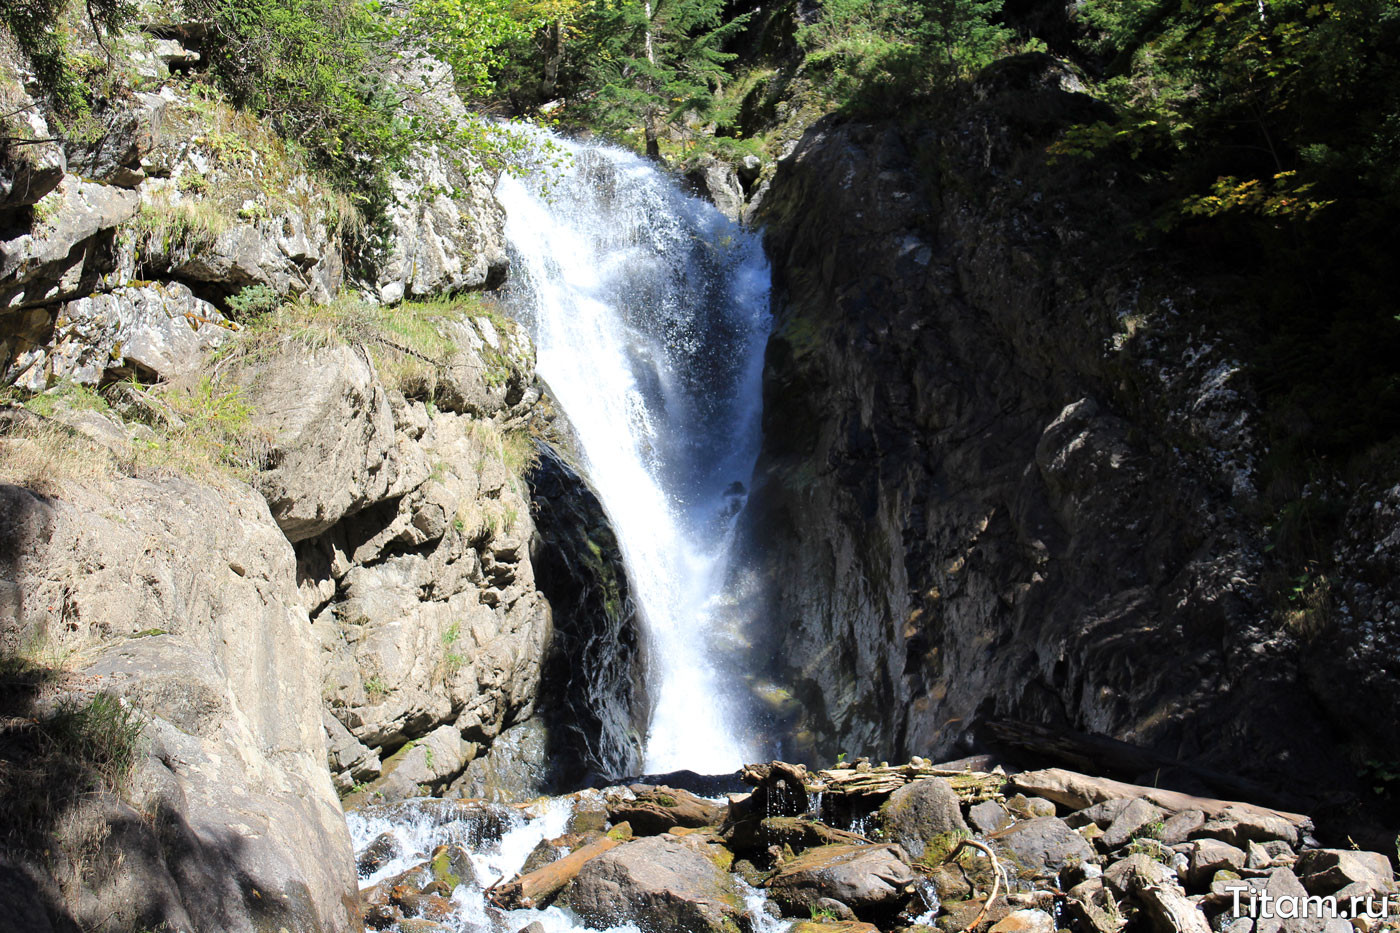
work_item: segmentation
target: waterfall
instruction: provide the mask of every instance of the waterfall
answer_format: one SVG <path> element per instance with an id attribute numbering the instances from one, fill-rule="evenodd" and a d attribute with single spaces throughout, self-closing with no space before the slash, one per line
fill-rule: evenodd
<path id="1" fill-rule="evenodd" d="M 735 769 L 750 755 L 741 737 L 744 684 L 718 675 L 716 655 L 737 650 L 726 641 L 724 581 L 734 522 L 758 452 L 762 357 L 769 329 L 769 272 L 758 237 L 724 218 L 712 205 L 690 196 L 651 163 L 623 150 L 549 137 L 569 156 L 554 176 L 502 177 L 496 193 L 505 208 L 513 271 L 507 300 L 514 316 L 528 327 L 537 345 L 537 369 L 575 430 L 583 466 L 617 532 L 635 600 L 648 632 L 653 715 L 645 743 L 645 768 L 654 774 L 684 768 L 711 773 Z"/>

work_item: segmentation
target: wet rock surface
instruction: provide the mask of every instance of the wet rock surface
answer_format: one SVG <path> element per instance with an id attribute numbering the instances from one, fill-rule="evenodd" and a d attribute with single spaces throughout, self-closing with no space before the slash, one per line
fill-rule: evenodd
<path id="1" fill-rule="evenodd" d="M 1053 197 L 1035 180 L 1044 146 L 1064 123 L 1095 121 L 1099 105 L 1054 75 L 1046 57 L 1025 56 L 984 76 L 976 98 L 939 131 L 827 121 L 814 127 L 778 167 L 761 209 L 773 269 L 775 325 L 765 372 L 764 447 L 743 522 L 757 543 L 737 577 L 774 593 L 752 635 L 774 681 L 795 696 L 802 753 L 827 760 L 850 748 L 891 757 L 930 752 L 952 757 L 985 740 L 978 725 L 1005 719 L 1053 724 L 1065 731 L 1118 737 L 1165 757 L 1326 791 L 1337 778 L 1315 750 L 1337 747 L 1331 721 L 1364 731 L 1375 711 L 1322 689 L 1294 639 L 1270 609 L 1265 530 L 1248 515 L 1261 450 L 1247 378 L 1178 281 L 1081 251 L 1089 227 L 1130 223 L 1137 206 L 1101 179 L 1056 177 Z M 1373 645 L 1357 624 L 1332 657 Z M 1151 770 L 1144 766 L 1116 772 L 1132 780 Z"/>

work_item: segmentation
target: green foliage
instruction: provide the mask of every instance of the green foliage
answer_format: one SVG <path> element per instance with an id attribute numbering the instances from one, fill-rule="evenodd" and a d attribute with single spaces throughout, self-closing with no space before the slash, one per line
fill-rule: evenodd
<path id="1" fill-rule="evenodd" d="M 236 320 L 247 320 L 275 309 L 279 302 L 276 292 L 266 285 L 246 286 L 228 299 L 229 310 Z"/>
<path id="2" fill-rule="evenodd" d="M 377 702 L 389 693 L 387 685 L 379 675 L 374 675 L 364 682 L 364 689 L 368 697 L 371 702 Z"/>
<path id="3" fill-rule="evenodd" d="M 186 0 L 189 15 L 210 19 L 215 29 L 207 50 L 215 72 L 236 103 L 273 119 L 282 135 L 302 141 L 343 186 L 372 189 L 384 164 L 397 162 L 405 152 L 406 141 L 396 131 L 396 103 L 383 83 L 376 53 L 381 27 L 373 5 L 354 0 Z"/>
<path id="4" fill-rule="evenodd" d="M 986 64 L 1009 47 L 1013 33 L 993 20 L 1001 8 L 1002 0 L 895 0 L 886 3 L 867 0 L 827 0 L 817 21 L 797 29 L 797 41 L 807 54 L 807 65 L 824 78 L 826 93 L 838 104 L 860 108 L 879 105 L 934 91 Z"/>
<path id="5" fill-rule="evenodd" d="M 640 123 L 646 152 L 654 157 L 660 155 L 659 139 L 664 128 L 684 129 L 686 113 L 704 119 L 714 103 L 713 91 L 730 77 L 726 66 L 736 57 L 723 47 L 742 27 L 748 15 L 726 19 L 724 0 L 598 0 L 586 5 L 578 20 L 584 66 L 583 83 L 597 90 L 586 110 L 593 124 L 623 137 L 634 133 Z"/>
<path id="6" fill-rule="evenodd" d="M 6 0 L 0 7 L 0 26 L 11 35 L 26 58 L 62 121 L 89 115 L 94 104 L 93 89 L 102 85 L 96 79 L 104 69 L 110 71 L 112 54 L 109 50 L 105 61 L 92 61 L 73 52 L 71 46 L 73 30 L 65 24 L 65 18 L 75 11 L 69 0 Z M 120 30 L 133 13 L 134 7 L 128 0 L 86 0 L 83 9 L 89 26 L 100 44 Z"/>
<path id="7" fill-rule="evenodd" d="M 1196 281 L 1226 283 L 1230 301 L 1213 300 L 1221 323 L 1251 360 L 1253 378 L 1265 404 L 1271 454 L 1265 488 L 1275 506 L 1296 496 L 1295 476 L 1363 461 L 1400 430 L 1400 323 L 1396 321 L 1394 258 L 1399 246 L 1392 219 L 1400 200 L 1400 6 L 1393 1 L 1223 0 L 1207 4 L 1146 0 L 1087 0 L 1077 8 L 1091 34 L 1083 48 L 1101 71 L 1095 91 L 1116 106 L 1118 120 L 1074 128 L 1052 147 L 1052 155 L 1112 160 L 1151 192 L 1156 216 L 1139 233 L 1159 247 L 1164 239 L 1194 259 Z M 1312 630 L 1326 614 L 1320 601 L 1299 623 Z M 1321 535 L 1308 558 L 1326 558 L 1327 536 Z"/>

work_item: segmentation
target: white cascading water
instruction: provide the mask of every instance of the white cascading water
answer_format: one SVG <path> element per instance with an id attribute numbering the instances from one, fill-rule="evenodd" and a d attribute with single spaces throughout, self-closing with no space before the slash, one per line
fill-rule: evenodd
<path id="1" fill-rule="evenodd" d="M 633 595 L 650 636 L 652 718 L 645 744 L 645 767 L 651 774 L 683 769 L 713 774 L 738 768 L 748 755 L 738 719 L 740 685 L 721 683 L 712 660 L 733 520 L 758 453 L 763 351 L 769 330 L 769 271 L 758 237 L 729 221 L 711 205 L 687 194 L 649 162 L 623 150 L 550 138 L 569 155 L 559 177 L 529 181 L 503 175 L 496 192 L 508 215 L 506 230 L 512 254 L 511 312 L 530 329 L 537 345 L 537 367 L 574 428 L 587 474 L 616 529 Z"/>

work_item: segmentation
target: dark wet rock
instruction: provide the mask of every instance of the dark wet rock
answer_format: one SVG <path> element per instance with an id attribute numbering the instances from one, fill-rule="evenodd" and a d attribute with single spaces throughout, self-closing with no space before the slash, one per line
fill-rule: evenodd
<path id="1" fill-rule="evenodd" d="M 1365 720 L 1358 706 L 1327 716 L 1304 684 L 1296 648 L 1277 634 L 1263 583 L 1267 538 L 1258 522 L 1219 504 L 1254 497 L 1263 445 L 1245 367 L 1212 335 L 1217 313 L 1165 270 L 1105 261 L 1110 239 L 1094 233 L 1140 217 L 1140 204 L 1104 178 L 1070 189 L 1039 174 L 1059 120 L 1093 122 L 1102 110 L 1046 59 L 1033 58 L 989 71 L 982 101 L 937 126 L 833 121 L 815 125 L 778 165 L 761 210 L 773 270 L 775 327 L 767 352 L 763 448 L 741 524 L 753 542 L 747 566 L 776 592 L 755 612 L 754 655 L 773 659 L 766 675 L 801 701 L 802 757 L 827 760 L 850 748 L 892 756 L 913 748 L 942 757 L 975 740 L 978 724 L 989 719 L 1074 722 L 1161 752 L 1276 781 L 1286 760 L 1288 781 L 1322 787 L 1333 781 L 1331 758 L 1298 751 L 1337 747 L 1332 722 Z M 1125 314 L 1152 323 L 1128 332 Z"/>
<path id="2" fill-rule="evenodd" d="M 694 828 L 708 826 L 718 826 L 724 817 L 724 807 L 702 799 L 687 791 L 668 787 L 647 787 L 638 785 L 633 788 L 635 795 L 633 799 L 620 801 L 609 809 L 609 817 L 614 823 L 629 822 L 637 835 L 653 835 L 663 833 L 674 827 Z"/>
<path id="3" fill-rule="evenodd" d="M 374 841 L 359 853 L 356 862 L 357 872 L 361 877 L 370 875 L 386 864 L 402 854 L 402 848 L 394 834 L 389 832 L 385 832 L 376 837 Z"/>

